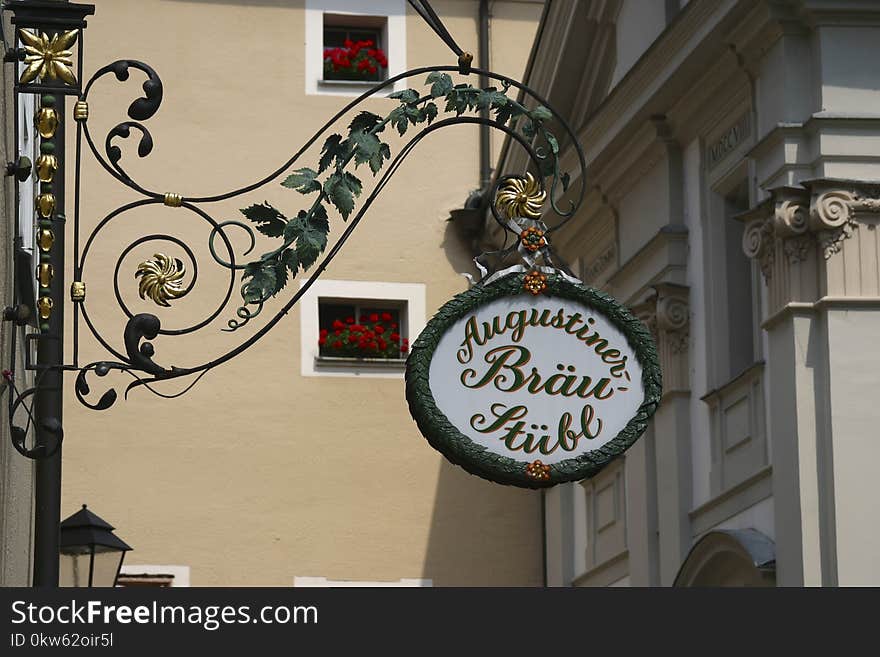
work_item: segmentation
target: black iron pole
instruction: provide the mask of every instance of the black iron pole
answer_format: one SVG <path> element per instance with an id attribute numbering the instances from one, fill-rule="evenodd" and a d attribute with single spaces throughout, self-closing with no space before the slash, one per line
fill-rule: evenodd
<path id="1" fill-rule="evenodd" d="M 40 182 L 38 201 L 38 230 L 51 230 L 54 236 L 49 251 L 40 250 L 40 261 L 37 267 L 40 334 L 37 351 L 36 391 L 34 401 L 34 415 L 36 423 L 36 443 L 56 452 L 50 456 L 37 460 L 35 478 L 34 587 L 57 587 L 59 580 L 59 533 L 61 510 L 62 449 L 60 445 L 63 407 L 64 316 L 65 275 L 64 223 L 65 121 L 65 100 L 62 94 L 44 94 L 39 97 L 41 109 L 54 109 L 58 117 L 58 125 L 52 138 L 42 138 L 40 147 L 41 155 L 55 156 L 58 166 L 50 182 Z M 46 195 L 54 196 L 54 209 L 47 218 L 43 212 L 50 206 Z"/>
<path id="2" fill-rule="evenodd" d="M 479 68 L 485 71 L 490 70 L 490 40 L 489 28 L 490 18 L 488 0 L 480 0 L 479 8 L 478 47 L 478 62 Z M 488 125 L 481 125 L 480 130 L 480 190 L 487 190 L 491 177 L 490 148 L 490 130 Z M 479 82 L 481 88 L 486 88 L 490 82 L 487 76 L 481 74 Z M 481 108 L 480 117 L 489 120 L 489 107 Z"/>
<path id="3" fill-rule="evenodd" d="M 15 102 L 19 93 L 35 93 L 39 101 L 33 121 L 40 138 L 40 151 L 33 170 L 39 185 L 36 199 L 37 249 L 36 275 L 38 288 L 36 308 L 38 327 L 33 406 L 35 473 L 35 495 L 33 585 L 37 587 L 57 587 L 59 582 L 59 540 L 61 509 L 61 490 L 65 280 L 65 179 L 66 159 L 65 145 L 66 95 L 77 97 L 81 94 L 82 62 L 82 44 L 74 45 L 80 38 L 85 27 L 85 17 L 94 13 L 94 6 L 71 3 L 67 0 L 18 0 L 4 6 L 13 13 L 12 22 L 15 28 L 16 59 L 24 52 L 20 44 L 23 38 L 29 47 L 28 69 L 24 71 L 15 86 Z M 67 57 L 71 48 L 77 50 L 78 65 L 72 67 Z"/>

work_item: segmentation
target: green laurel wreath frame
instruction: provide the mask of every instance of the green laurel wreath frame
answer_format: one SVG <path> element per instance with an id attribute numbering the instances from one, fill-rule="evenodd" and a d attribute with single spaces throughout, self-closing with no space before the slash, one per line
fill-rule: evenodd
<path id="1" fill-rule="evenodd" d="M 662 378 L 655 343 L 648 329 L 629 310 L 605 293 L 570 281 L 556 274 L 548 274 L 545 295 L 579 302 L 610 320 L 625 336 L 643 370 L 644 399 L 633 417 L 616 437 L 599 448 L 550 465 L 549 479 L 540 481 L 526 474 L 527 463 L 493 453 L 461 433 L 437 406 L 429 385 L 430 364 L 440 339 L 459 320 L 469 312 L 489 302 L 507 296 L 528 294 L 523 287 L 525 273 L 515 273 L 503 277 L 488 285 L 477 285 L 456 296 L 439 309 L 413 344 L 406 366 L 406 395 L 411 414 L 428 442 L 451 462 L 480 477 L 500 484 L 537 489 L 590 478 L 623 453 L 643 434 L 662 397 Z"/>

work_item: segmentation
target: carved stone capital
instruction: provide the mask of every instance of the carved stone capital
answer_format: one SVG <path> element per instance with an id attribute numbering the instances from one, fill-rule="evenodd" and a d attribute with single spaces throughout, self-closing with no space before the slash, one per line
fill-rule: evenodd
<path id="1" fill-rule="evenodd" d="M 856 197 L 848 191 L 838 190 L 832 190 L 813 196 L 810 208 L 810 214 L 811 228 L 816 231 L 833 230 L 840 228 L 852 220 L 852 206 Z"/>
<path id="2" fill-rule="evenodd" d="M 795 198 L 779 199 L 776 204 L 773 224 L 776 235 L 783 238 L 801 235 L 807 231 L 809 226 L 810 209 L 806 199 Z"/>
<path id="3" fill-rule="evenodd" d="M 775 234 L 773 221 L 766 219 L 755 219 L 747 224 L 743 234 L 743 249 L 747 257 L 754 259 L 758 261 L 765 280 L 770 280 L 775 257 Z"/>
<path id="4" fill-rule="evenodd" d="M 634 312 L 650 330 L 656 342 L 664 379 L 664 393 L 688 391 L 690 388 L 689 381 L 688 353 L 690 312 L 688 299 L 689 287 L 670 283 L 659 283 L 654 286 L 654 294 L 641 304 L 633 308 Z"/>
<path id="5" fill-rule="evenodd" d="M 771 314 L 791 302 L 813 302 L 823 295 L 855 296 L 876 294 L 874 278 L 880 258 L 880 248 L 874 236 L 880 224 L 880 186 L 875 182 L 826 179 L 803 181 L 802 187 L 784 187 L 773 189 L 768 200 L 736 218 L 745 222 L 742 247 L 746 255 L 758 262 L 769 290 L 769 310 Z M 834 257 L 852 250 L 852 257 Z"/>
<path id="6" fill-rule="evenodd" d="M 689 308 L 686 288 L 683 292 L 678 292 L 676 285 L 676 291 L 671 294 L 665 294 L 659 290 L 657 300 L 656 313 L 658 328 L 665 331 L 678 331 L 687 330 L 689 322 Z"/>

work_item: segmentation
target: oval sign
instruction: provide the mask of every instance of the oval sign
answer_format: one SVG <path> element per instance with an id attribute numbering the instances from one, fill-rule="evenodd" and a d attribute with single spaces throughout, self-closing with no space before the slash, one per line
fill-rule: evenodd
<path id="1" fill-rule="evenodd" d="M 471 473 L 498 483 L 537 488 L 589 478 L 631 446 L 644 431 L 661 398 L 662 386 L 655 345 L 647 328 L 612 297 L 554 274 L 547 275 L 546 290 L 537 296 L 524 290 L 525 274 L 511 274 L 485 286 L 476 286 L 452 299 L 432 318 L 413 346 L 406 368 L 406 392 L 410 410 L 425 438 L 448 459 Z"/>

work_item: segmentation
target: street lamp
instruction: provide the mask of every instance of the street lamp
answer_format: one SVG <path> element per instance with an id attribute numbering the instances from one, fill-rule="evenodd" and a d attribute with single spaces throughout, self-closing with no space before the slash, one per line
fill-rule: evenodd
<path id="1" fill-rule="evenodd" d="M 64 520 L 60 526 L 60 585 L 67 587 L 113 587 L 119 574 L 126 551 L 132 550 L 130 546 L 113 534 L 113 527 L 105 521 L 93 513 L 83 504 L 82 509 Z"/>

